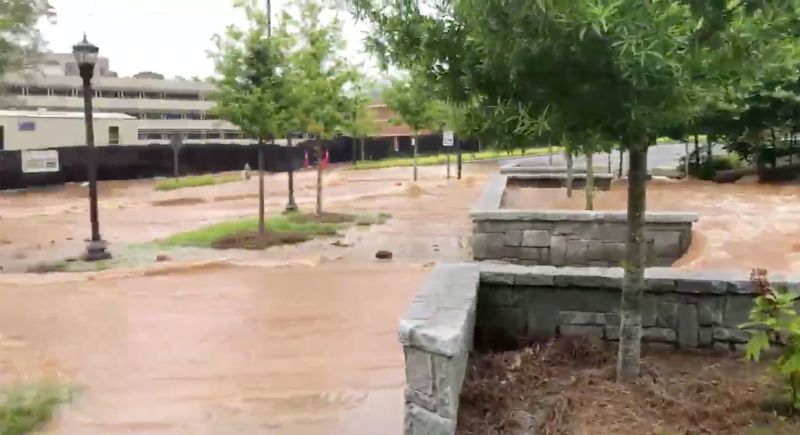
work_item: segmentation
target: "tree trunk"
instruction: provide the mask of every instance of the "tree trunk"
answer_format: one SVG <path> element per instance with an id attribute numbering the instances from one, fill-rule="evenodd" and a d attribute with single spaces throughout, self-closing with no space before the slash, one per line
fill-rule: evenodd
<path id="1" fill-rule="evenodd" d="M 642 329 L 641 312 L 644 289 L 644 275 L 646 260 L 644 232 L 646 207 L 647 151 L 647 142 L 635 144 L 629 150 L 628 197 L 628 233 L 621 304 L 621 317 L 619 350 L 617 366 L 617 382 L 630 383 L 637 381 L 640 371 L 640 354 Z"/>
<path id="2" fill-rule="evenodd" d="M 179 167 L 179 153 L 180 151 L 178 147 L 173 147 L 173 157 L 174 176 L 175 178 L 179 178 L 180 174 Z"/>
<path id="3" fill-rule="evenodd" d="M 714 137 L 710 135 L 707 136 L 707 137 L 706 164 L 707 169 L 710 175 L 713 167 L 713 152 L 712 148 L 713 148 Z"/>
<path id="4" fill-rule="evenodd" d="M 265 234 L 265 199 L 264 176 L 264 151 L 263 142 L 259 140 L 258 149 L 258 160 L 259 182 L 259 213 L 258 230 L 260 234 Z"/>
<path id="5" fill-rule="evenodd" d="M 685 142 L 684 140 L 685 150 L 684 175 L 685 179 L 689 179 L 690 165 L 690 157 L 689 144 L 687 139 Z"/>
<path id="6" fill-rule="evenodd" d="M 697 134 L 695 134 L 694 137 L 694 142 L 695 164 L 695 170 L 699 169 L 700 165 L 700 161 L 699 138 Z"/>
<path id="7" fill-rule="evenodd" d="M 585 201 L 586 199 L 585 208 L 587 210 L 593 210 L 594 178 L 593 156 L 593 152 L 590 151 L 586 153 L 587 168 L 586 166 L 585 196 Z"/>
<path id="8" fill-rule="evenodd" d="M 360 158 L 363 162 L 365 159 L 365 140 L 361 139 L 363 140 L 360 140 Z"/>
<path id="9" fill-rule="evenodd" d="M 775 169 L 777 165 L 777 140 L 774 128 L 770 128 L 771 139 L 772 143 L 772 159 L 771 164 L 773 169 Z"/>
<path id="10" fill-rule="evenodd" d="M 358 143 L 358 139 L 356 138 L 352 138 L 352 156 L 351 154 L 352 163 L 354 167 L 357 165 L 357 157 Z"/>
<path id="11" fill-rule="evenodd" d="M 567 178 L 566 182 L 567 192 L 567 197 L 570 198 L 572 197 L 573 183 L 573 158 L 570 152 L 565 148 L 565 155 L 567 170 L 567 175 L 566 173 Z"/>
<path id="12" fill-rule="evenodd" d="M 608 174 L 612 174 L 613 173 L 612 166 L 612 150 L 610 149 L 609 148 L 607 158 L 608 156 Z"/>
<path id="13" fill-rule="evenodd" d="M 322 164 L 323 158 L 321 145 L 318 140 L 316 145 L 317 161 L 317 174 L 316 197 L 316 212 L 317 216 L 322 215 L 323 210 L 322 205 L 322 188 L 323 190 L 322 181 L 322 175 L 323 171 Z"/>
<path id="14" fill-rule="evenodd" d="M 619 162 L 618 177 L 621 178 L 623 177 L 624 155 L 624 151 L 622 146 L 620 146 L 619 151 Z"/>
<path id="15" fill-rule="evenodd" d="M 462 159 L 461 142 L 459 137 L 454 135 L 455 146 L 457 155 L 457 163 L 456 161 L 457 169 L 457 179 L 461 181 L 462 175 L 462 163 L 463 163 Z"/>
<path id="16" fill-rule="evenodd" d="M 552 144 L 549 145 L 548 160 L 548 166 L 552 166 L 553 164 L 553 148 Z"/>
<path id="17" fill-rule="evenodd" d="M 413 152 L 413 179 L 415 182 L 418 181 L 418 173 L 417 160 L 419 140 L 419 133 L 417 132 L 416 131 L 414 139 Z"/>
<path id="18" fill-rule="evenodd" d="M 295 212 L 299 209 L 295 201 L 294 192 L 294 170 L 291 163 L 287 172 L 288 176 L 288 199 L 287 204 L 285 210 L 286 213 L 290 213 Z M 293 145 L 291 136 L 287 134 L 287 145 L 290 149 Z"/>

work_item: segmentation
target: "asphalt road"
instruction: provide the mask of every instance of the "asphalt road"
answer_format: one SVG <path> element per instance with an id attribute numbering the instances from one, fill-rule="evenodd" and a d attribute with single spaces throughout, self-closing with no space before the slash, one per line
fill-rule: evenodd
<path id="1" fill-rule="evenodd" d="M 679 163 L 680 159 L 685 153 L 684 144 L 680 143 L 670 143 L 657 145 L 650 147 L 648 151 L 648 168 L 664 167 L 675 168 Z M 534 157 L 525 157 L 503 160 L 500 164 L 508 164 L 513 163 L 537 166 L 546 166 L 550 164 L 549 156 L 538 156 Z M 607 168 L 609 164 L 609 155 L 606 153 L 599 153 L 594 156 L 593 161 L 595 167 L 603 168 Z M 611 152 L 611 165 L 614 172 L 618 172 L 620 161 L 619 151 Z M 555 154 L 552 158 L 552 166 L 566 166 L 564 156 L 560 154 Z M 586 167 L 586 158 L 582 156 L 575 158 L 575 167 Z M 627 153 L 624 154 L 623 170 L 628 167 L 627 160 Z"/>

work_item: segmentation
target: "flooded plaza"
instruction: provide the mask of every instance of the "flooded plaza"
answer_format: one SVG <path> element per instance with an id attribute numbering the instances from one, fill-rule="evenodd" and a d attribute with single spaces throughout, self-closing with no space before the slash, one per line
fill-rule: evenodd
<path id="1" fill-rule="evenodd" d="M 335 170 L 326 175 L 326 206 L 329 211 L 356 213 L 390 213 L 392 217 L 386 224 L 352 229 L 338 237 L 317 239 L 302 244 L 259 251 L 218 251 L 192 249 L 171 253 L 173 261 L 154 264 L 151 250 L 145 250 L 146 260 L 92 273 L 25 274 L 27 265 L 79 255 L 88 231 L 86 189 L 77 185 L 44 191 L 0 192 L 0 316 L 0 385 L 53 379 L 80 388 L 80 394 L 43 432 L 50 434 L 399 434 L 402 430 L 404 361 L 396 336 L 397 324 L 425 275 L 436 261 L 464 261 L 470 259 L 471 207 L 489 176 L 498 171 L 495 163 L 466 166 L 464 180 L 445 180 L 443 167 L 422 168 L 420 183 L 410 184 L 410 168 L 363 171 Z M 782 273 L 800 269 L 800 220 L 800 187 L 656 181 L 647 186 L 649 209 L 699 212 L 690 253 L 675 266 L 689 269 L 765 267 Z M 255 180 L 165 192 L 154 192 L 152 180 L 101 183 L 101 231 L 114 252 L 208 224 L 254 215 L 257 205 Z M 562 189 L 509 189 L 505 207 L 536 209 L 582 209 L 582 191 L 569 200 Z M 286 175 L 267 177 L 268 211 L 278 213 L 286 202 Z M 596 193 L 597 210 L 625 209 L 625 185 L 614 185 L 611 191 Z M 314 173 L 302 172 L 296 178 L 299 205 L 308 210 L 314 202 Z M 391 262 L 376 261 L 373 254 L 383 248 L 395 254 Z"/>

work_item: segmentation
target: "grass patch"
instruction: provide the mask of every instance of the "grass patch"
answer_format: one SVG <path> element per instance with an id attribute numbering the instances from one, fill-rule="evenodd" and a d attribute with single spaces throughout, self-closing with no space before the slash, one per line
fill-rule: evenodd
<path id="1" fill-rule="evenodd" d="M 94 261 L 91 262 L 75 259 L 62 260 L 49 262 L 43 262 L 30 266 L 26 269 L 26 273 L 43 274 L 61 272 L 91 272 L 107 270 L 113 267 L 116 263 L 114 259 Z"/>
<path id="2" fill-rule="evenodd" d="M 225 174 L 221 175 L 210 175 L 188 176 L 182 178 L 161 180 L 156 183 L 154 188 L 158 191 L 169 191 L 184 188 L 204 186 L 221 184 L 238 181 L 240 180 L 240 176 L 233 174 Z"/>
<path id="3" fill-rule="evenodd" d="M 157 241 L 160 246 L 182 246 L 210 248 L 218 241 L 240 233 L 258 232 L 258 218 L 249 218 L 240 220 L 225 222 L 204 227 L 195 230 L 177 234 L 163 240 Z M 331 223 L 320 223 L 309 220 L 302 214 L 288 214 L 268 217 L 265 222 L 267 232 L 281 234 L 289 233 L 303 235 L 310 237 L 317 236 L 331 236 L 337 233 L 338 225 Z"/>
<path id="4" fill-rule="evenodd" d="M 524 149 L 520 152 L 516 151 L 510 153 L 504 150 L 490 150 L 478 152 L 466 152 L 462 153 L 462 161 L 466 163 L 475 161 L 517 157 L 526 156 L 534 156 L 547 155 L 550 148 L 544 147 Z M 395 167 L 406 167 L 413 166 L 414 162 L 413 158 L 404 157 L 400 158 L 391 158 L 373 161 L 360 161 L 356 162 L 355 169 L 373 169 Z M 417 161 L 418 166 L 441 165 L 446 163 L 447 159 L 447 154 L 418 156 Z M 562 152 L 562 147 L 554 146 L 553 151 L 554 155 Z M 451 163 L 455 164 L 457 158 L 454 151 L 451 155 Z"/>
<path id="5" fill-rule="evenodd" d="M 21 435 L 30 433 L 41 428 L 50 421 L 57 407 L 70 401 L 75 393 L 73 389 L 50 384 L 35 384 L 15 387 L 0 392 L 0 435 Z"/>
<path id="6" fill-rule="evenodd" d="M 359 215 L 355 217 L 354 224 L 358 226 L 367 226 L 384 224 L 387 221 L 392 217 L 391 214 L 385 213 L 381 213 L 377 215 Z"/>
<path id="7" fill-rule="evenodd" d="M 293 213 L 267 217 L 265 222 L 266 230 L 265 234 L 258 234 L 258 218 L 250 218 L 210 225 L 191 231 L 176 234 L 166 239 L 155 241 L 161 247 L 190 247 L 224 249 L 264 249 L 271 246 L 300 243 L 317 237 L 337 235 L 339 230 L 355 225 L 365 226 L 385 223 L 391 216 L 387 214 L 371 215 L 354 215 L 334 213 L 326 213 L 319 216 L 312 214 Z"/>

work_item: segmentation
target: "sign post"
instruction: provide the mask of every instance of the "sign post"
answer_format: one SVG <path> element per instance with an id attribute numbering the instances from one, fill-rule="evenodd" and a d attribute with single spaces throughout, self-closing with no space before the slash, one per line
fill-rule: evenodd
<path id="1" fill-rule="evenodd" d="M 452 148 L 454 144 L 454 135 L 453 131 L 448 130 L 443 132 L 443 147 L 445 147 L 446 156 L 447 172 L 447 179 L 450 179 L 450 152 L 449 148 Z"/>

